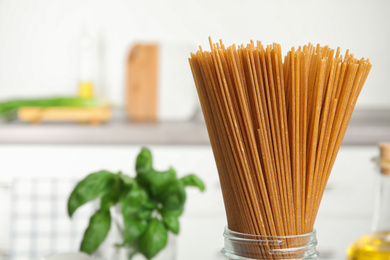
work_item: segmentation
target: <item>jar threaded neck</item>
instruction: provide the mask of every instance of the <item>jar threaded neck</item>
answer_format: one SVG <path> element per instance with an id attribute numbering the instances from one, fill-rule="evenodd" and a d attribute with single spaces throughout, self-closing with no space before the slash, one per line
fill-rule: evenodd
<path id="1" fill-rule="evenodd" d="M 242 233 L 230 230 L 226 226 L 224 233 L 224 247 L 221 252 L 227 260 L 287 260 L 297 259 L 308 260 L 314 260 L 318 259 L 319 255 L 316 249 L 317 242 L 316 235 L 316 231 L 307 234 L 290 236 L 270 236 L 247 234 Z"/>

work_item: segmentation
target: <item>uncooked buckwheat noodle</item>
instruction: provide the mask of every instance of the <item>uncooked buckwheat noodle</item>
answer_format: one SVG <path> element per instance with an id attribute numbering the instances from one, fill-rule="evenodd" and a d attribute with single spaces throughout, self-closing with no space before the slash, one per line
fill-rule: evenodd
<path id="1" fill-rule="evenodd" d="M 211 51 L 203 51 L 201 47 L 196 53 L 191 53 L 189 60 L 199 96 L 220 178 L 229 229 L 242 233 L 272 236 L 286 236 L 304 234 L 312 231 L 314 223 L 325 187 L 345 133 L 357 99 L 372 66 L 367 59 L 356 59 L 347 51 L 343 58 L 340 54 L 340 49 L 335 50 L 325 46 L 309 44 L 296 49 L 292 48 L 283 59 L 280 45 L 275 43 L 266 47 L 260 42 L 244 45 L 225 47 L 222 41 L 214 44 L 210 40 Z M 276 255 L 269 259 L 279 259 Z"/>

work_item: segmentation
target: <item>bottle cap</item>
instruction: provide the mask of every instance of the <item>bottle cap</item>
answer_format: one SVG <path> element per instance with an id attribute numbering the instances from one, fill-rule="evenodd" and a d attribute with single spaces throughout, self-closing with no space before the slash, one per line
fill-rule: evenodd
<path id="1" fill-rule="evenodd" d="M 380 152 L 380 160 L 379 164 L 381 168 L 381 173 L 383 174 L 390 175 L 390 143 L 381 143 L 379 144 Z"/>

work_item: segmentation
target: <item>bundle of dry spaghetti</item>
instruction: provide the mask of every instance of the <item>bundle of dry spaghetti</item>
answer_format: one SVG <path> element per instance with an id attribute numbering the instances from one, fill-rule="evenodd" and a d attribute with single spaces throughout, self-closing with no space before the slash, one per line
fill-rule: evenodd
<path id="1" fill-rule="evenodd" d="M 340 55 L 340 47 L 336 50 L 318 45 L 309 44 L 297 49 L 292 48 L 283 59 L 280 44 L 264 46 L 260 42 L 237 46 L 225 47 L 222 41 L 214 44 L 210 41 L 211 51 L 203 51 L 201 47 L 196 53 L 191 53 L 189 60 L 200 100 L 221 182 L 229 229 L 243 233 L 276 236 L 305 234 L 312 231 L 314 223 L 324 190 L 358 97 L 371 68 L 369 60 L 363 58 L 358 60 L 347 51 L 344 56 Z"/>

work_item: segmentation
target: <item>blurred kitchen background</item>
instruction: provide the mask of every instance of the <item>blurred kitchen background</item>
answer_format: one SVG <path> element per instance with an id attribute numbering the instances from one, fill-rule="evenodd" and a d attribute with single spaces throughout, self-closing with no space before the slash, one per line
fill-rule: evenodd
<path id="1" fill-rule="evenodd" d="M 226 44 L 247 43 L 250 39 L 259 40 L 266 44 L 274 42 L 280 43 L 285 53 L 288 48 L 312 42 L 333 47 L 341 46 L 343 52 L 348 48 L 358 57 L 370 57 L 373 68 L 362 92 L 328 185 L 316 223 L 321 259 L 344 259 L 347 246 L 370 229 L 372 211 L 375 168 L 371 161 L 379 152 L 376 145 L 380 141 L 390 141 L 390 90 L 388 78 L 390 70 L 390 15 L 390 1 L 384 0 L 330 0 L 302 1 L 278 0 L 199 0 L 195 1 L 159 0 L 134 1 L 129 0 L 0 0 L 0 101 L 49 97 L 78 96 L 82 87 L 85 96 L 92 96 L 109 103 L 95 114 L 61 111 L 53 116 L 27 111 L 25 120 L 1 121 L 0 129 L 0 260 L 38 259 L 53 252 L 76 251 L 87 223 L 89 207 L 82 209 L 71 222 L 66 215 L 66 199 L 77 181 L 93 171 L 104 169 L 134 174 L 135 157 L 142 146 L 149 146 L 154 154 L 156 168 L 175 167 L 179 175 L 196 172 L 205 182 L 207 189 L 204 195 L 195 190 L 189 192 L 187 205 L 182 220 L 181 232 L 177 239 L 177 259 L 223 259 L 219 252 L 223 245 L 222 233 L 226 222 L 217 173 L 205 126 L 203 121 L 187 59 L 191 51 L 196 51 L 198 45 L 208 48 L 208 35 L 215 41 L 223 39 Z"/>

